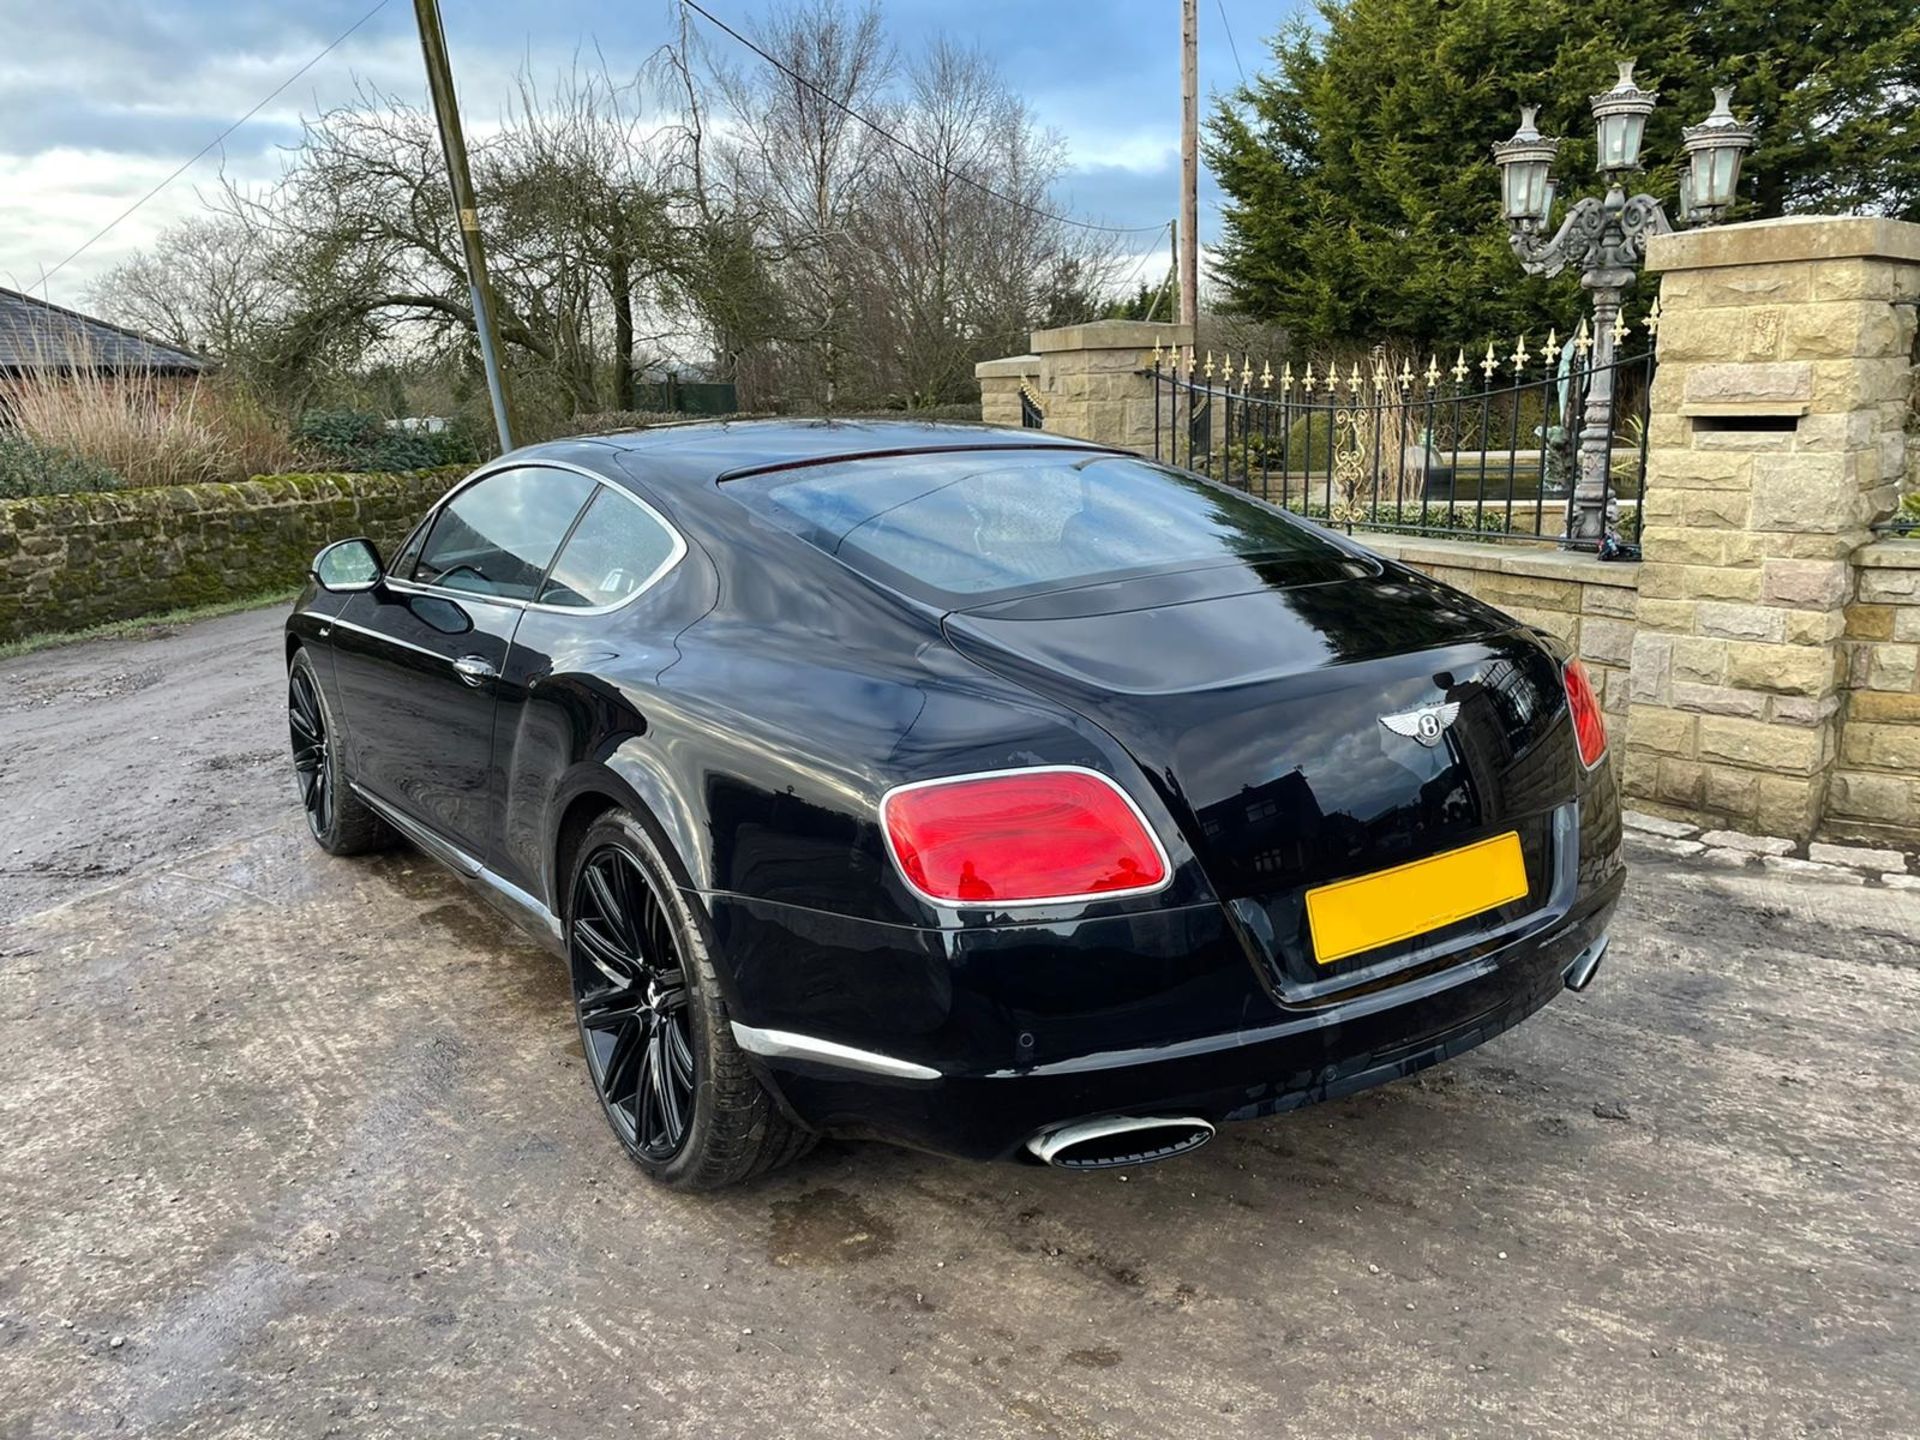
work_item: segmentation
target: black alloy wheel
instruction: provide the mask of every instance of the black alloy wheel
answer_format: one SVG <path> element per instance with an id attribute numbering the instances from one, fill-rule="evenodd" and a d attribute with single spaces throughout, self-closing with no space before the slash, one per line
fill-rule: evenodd
<path id="1" fill-rule="evenodd" d="M 296 664 L 289 677 L 288 711 L 294 766 L 301 800 L 312 833 L 324 842 L 333 827 L 335 806 L 326 717 L 309 667 Z"/>
<path id="2" fill-rule="evenodd" d="M 584 1050 L 596 1089 L 621 1140 L 637 1157 L 656 1166 L 672 1160 L 685 1146 L 694 1122 L 698 1085 L 688 981 L 673 926 L 651 877 L 627 849 L 614 843 L 591 852 L 577 872 L 570 909 L 569 960 Z"/>
<path id="3" fill-rule="evenodd" d="M 393 831 L 348 784 L 344 760 L 311 657 L 304 647 L 294 653 L 289 666 L 287 710 L 293 762 L 298 793 L 311 834 L 324 851 L 347 857 L 383 848 L 394 841 Z"/>

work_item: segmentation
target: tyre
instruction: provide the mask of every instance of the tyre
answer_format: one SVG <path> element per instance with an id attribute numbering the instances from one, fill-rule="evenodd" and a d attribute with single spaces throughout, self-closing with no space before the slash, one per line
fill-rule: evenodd
<path id="1" fill-rule="evenodd" d="M 714 1189 L 757 1176 L 793 1159 L 810 1146 L 813 1136 L 782 1114 L 734 1040 L 705 937 L 647 833 L 630 815 L 616 810 L 596 821 L 581 841 L 566 894 L 567 949 L 577 1025 L 593 1085 L 609 1123 L 630 1157 L 654 1180 L 674 1189 Z"/>
<path id="2" fill-rule="evenodd" d="M 296 651 L 289 667 L 288 716 L 296 785 L 311 835 L 322 848 L 335 855 L 347 856 L 372 851 L 392 843 L 393 831 L 351 790 L 345 770 L 343 748 L 336 740 L 338 733 L 310 656 L 304 648 Z"/>

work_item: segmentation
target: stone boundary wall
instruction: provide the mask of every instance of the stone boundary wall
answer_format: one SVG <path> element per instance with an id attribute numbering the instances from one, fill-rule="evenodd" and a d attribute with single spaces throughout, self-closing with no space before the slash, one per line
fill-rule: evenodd
<path id="1" fill-rule="evenodd" d="M 1857 587 L 1856 553 L 1869 547 L 1869 522 L 1891 511 L 1905 475 L 1920 276 L 1920 226 L 1866 217 L 1773 220 L 1658 236 L 1649 245 L 1648 269 L 1661 275 L 1658 365 L 1652 389 L 1639 617 L 1632 685 L 1633 748 L 1622 781 L 1641 808 L 1707 819 L 1718 827 L 1808 840 L 1825 827 L 1854 675 L 1849 675 L 1844 612 Z"/>
<path id="2" fill-rule="evenodd" d="M 1020 391 L 1027 387 L 1041 408 L 1046 430 L 1152 453 L 1156 415 L 1152 386 L 1141 377 L 1156 345 L 1185 345 L 1191 342 L 1191 330 L 1181 325 L 1109 320 L 1031 332 L 1032 353 L 981 362 L 974 368 L 982 393 L 982 421 L 1016 428 L 1021 425 Z"/>
<path id="3" fill-rule="evenodd" d="M 1845 638 L 1849 688 L 1838 758 L 1829 795 L 1825 829 L 1837 837 L 1920 850 L 1920 540 L 1887 540 L 1857 551 L 1858 581 L 1855 601 L 1847 606 Z"/>
<path id="4" fill-rule="evenodd" d="M 367 534 L 387 552 L 466 469 L 459 467 L 397 474 L 268 475 L 239 483 L 156 487 L 0 501 L 0 642 L 44 632 L 62 632 L 187 606 L 229 600 L 299 584 L 314 553 L 331 540 Z"/>
<path id="5" fill-rule="evenodd" d="M 1639 599 L 1639 564 L 1602 562 L 1590 556 L 1539 548 L 1419 538 L 1390 533 L 1357 531 L 1354 538 L 1376 551 L 1468 593 L 1567 642 L 1585 666 L 1605 712 L 1617 767 L 1625 753 L 1629 715 L 1629 676 Z"/>

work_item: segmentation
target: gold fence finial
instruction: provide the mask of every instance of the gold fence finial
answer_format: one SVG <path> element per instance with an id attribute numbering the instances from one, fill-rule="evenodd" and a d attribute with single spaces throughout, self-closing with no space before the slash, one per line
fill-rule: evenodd
<path id="1" fill-rule="evenodd" d="M 1436 387 L 1442 378 L 1441 373 L 1437 366 L 1437 355 L 1430 352 L 1429 362 L 1424 375 L 1425 383 L 1429 389 Z"/>
<path id="2" fill-rule="evenodd" d="M 1656 294 L 1653 304 L 1644 322 L 1644 326 L 1650 337 L 1656 337 L 1661 314 L 1661 298 Z"/>
<path id="3" fill-rule="evenodd" d="M 1543 357 L 1549 370 L 1555 368 L 1561 348 L 1557 340 L 1557 330 L 1551 326 L 1543 353 Z"/>
<path id="4" fill-rule="evenodd" d="M 1352 366 L 1348 383 L 1353 397 L 1357 401 L 1362 397 L 1362 377 L 1356 360 Z"/>
<path id="5" fill-rule="evenodd" d="M 1210 382 L 1214 379 L 1216 367 L 1213 354 L 1210 348 L 1206 355 L 1204 370 L 1204 376 Z"/>
<path id="6" fill-rule="evenodd" d="M 1590 332 L 1587 318 L 1582 316 L 1573 343 L 1582 360 L 1585 360 L 1591 349 L 1593 343 Z"/>
<path id="7" fill-rule="evenodd" d="M 1452 368 L 1452 372 L 1456 385 L 1463 383 L 1468 372 L 1468 367 L 1464 357 L 1464 347 L 1459 350 L 1455 364 Z"/>
<path id="8" fill-rule="evenodd" d="M 1263 365 L 1260 377 L 1260 384 L 1263 392 L 1270 389 L 1274 378 L 1270 364 L 1270 360 L 1263 360 Z"/>
<path id="9" fill-rule="evenodd" d="M 1398 377 L 1399 383 L 1402 389 L 1410 389 L 1415 379 L 1415 375 L 1411 368 L 1410 357 L 1404 357 L 1400 373 Z"/>
<path id="10" fill-rule="evenodd" d="M 1185 369 L 1190 381 L 1193 375 L 1196 363 L 1194 346 L 1188 345 L 1186 355 Z"/>
<path id="11" fill-rule="evenodd" d="M 1314 391 L 1316 382 L 1312 363 L 1309 360 L 1302 381 L 1305 394 L 1310 397 Z"/>
<path id="12" fill-rule="evenodd" d="M 1526 347 L 1526 334 L 1522 332 L 1512 356 L 1513 365 L 1516 378 L 1518 378 L 1531 357 Z"/>
<path id="13" fill-rule="evenodd" d="M 1155 345 L 1152 352 L 1152 362 L 1155 369 L 1158 369 L 1162 363 L 1163 357 L 1163 351 L 1161 343 L 1157 336 Z"/>
<path id="14" fill-rule="evenodd" d="M 1246 352 L 1244 356 L 1241 377 L 1241 383 L 1243 390 L 1250 386 L 1253 376 L 1250 352 Z"/>
<path id="15" fill-rule="evenodd" d="M 1486 382 L 1490 385 L 1494 371 L 1498 368 L 1498 362 L 1495 356 L 1494 344 L 1489 340 L 1485 356 L 1479 365 L 1482 370 Z"/>
<path id="16" fill-rule="evenodd" d="M 1613 336 L 1616 344 L 1623 343 L 1631 332 L 1630 327 L 1626 321 L 1624 307 L 1616 311 L 1615 323 L 1613 329 Z"/>
<path id="17" fill-rule="evenodd" d="M 1284 362 L 1281 377 L 1281 393 L 1283 397 L 1288 396 L 1294 383 L 1294 379 L 1290 361 Z"/>

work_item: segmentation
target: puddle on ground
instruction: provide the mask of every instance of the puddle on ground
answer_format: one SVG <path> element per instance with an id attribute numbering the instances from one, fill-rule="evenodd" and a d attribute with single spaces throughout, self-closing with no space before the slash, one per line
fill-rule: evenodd
<path id="1" fill-rule="evenodd" d="M 505 954 L 509 949 L 518 947 L 519 937 L 506 919 L 479 912 L 464 903 L 450 902 L 422 912 L 420 920 L 443 931 L 453 940 L 466 947 L 494 955 Z"/>
<path id="2" fill-rule="evenodd" d="M 853 1197 L 837 1189 L 827 1188 L 808 1192 L 794 1199 L 771 1203 L 772 1228 L 768 1254 L 776 1264 L 788 1267 L 820 1267 L 868 1260 L 889 1253 L 896 1244 L 895 1226 L 866 1209 Z"/>
<path id="3" fill-rule="evenodd" d="M 438 865 L 408 850 L 377 857 L 368 868 L 408 899 L 426 899 L 458 895 L 463 890 L 459 882 Z"/>

